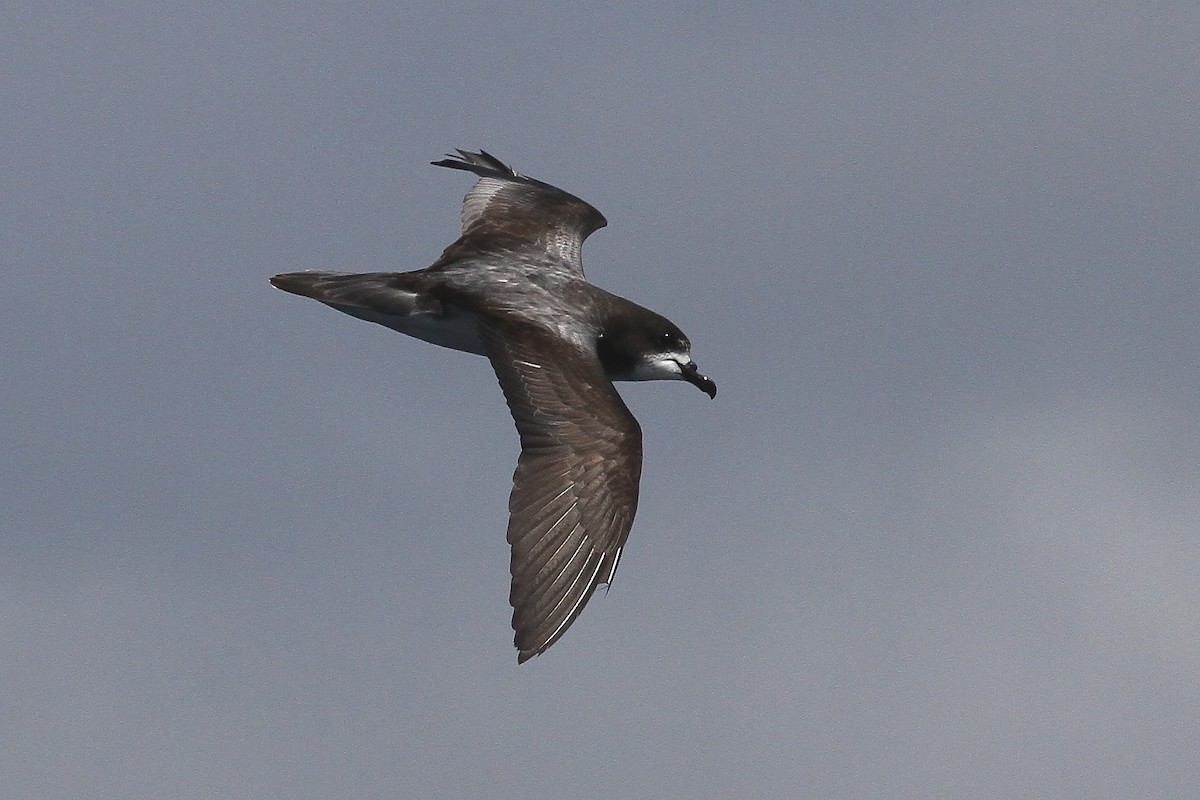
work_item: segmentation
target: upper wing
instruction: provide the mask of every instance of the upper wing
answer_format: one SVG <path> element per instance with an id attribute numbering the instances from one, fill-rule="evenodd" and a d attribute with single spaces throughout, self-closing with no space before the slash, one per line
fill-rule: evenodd
<path id="1" fill-rule="evenodd" d="M 503 325 L 481 320 L 479 333 L 501 384 L 520 435 L 522 448 L 509 505 L 508 540 L 512 548 L 510 601 L 519 663 L 543 652 L 560 637 L 580 613 L 597 586 L 611 581 L 636 512 L 642 458 L 641 429 L 599 364 L 548 332 L 531 325 Z"/>
<path id="2" fill-rule="evenodd" d="M 583 200 L 547 183 L 522 175 L 486 152 L 474 153 L 458 149 L 459 156 L 450 156 L 432 164 L 473 172 L 481 178 L 465 196 L 462 212 L 463 237 L 448 249 L 442 258 L 459 257 L 463 252 L 530 251 L 538 255 L 549 255 L 582 277 L 581 246 L 588 235 L 607 224 L 602 214 Z"/>

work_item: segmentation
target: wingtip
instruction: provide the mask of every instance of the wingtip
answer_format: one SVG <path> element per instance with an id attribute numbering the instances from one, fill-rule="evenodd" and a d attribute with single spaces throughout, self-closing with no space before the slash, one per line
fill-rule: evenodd
<path id="1" fill-rule="evenodd" d="M 445 153 L 442 158 L 431 162 L 431 165 L 462 169 L 466 169 L 472 155 L 475 155 L 469 151 L 458 148 L 454 148 L 455 152 L 451 153 Z"/>
<path id="2" fill-rule="evenodd" d="M 459 148 L 455 148 L 457 155 L 448 152 L 445 158 L 430 162 L 431 165 L 469 171 L 481 176 L 500 176 L 512 178 L 519 177 L 518 173 L 511 167 L 487 151 L 481 148 L 477 151 L 470 151 Z"/>

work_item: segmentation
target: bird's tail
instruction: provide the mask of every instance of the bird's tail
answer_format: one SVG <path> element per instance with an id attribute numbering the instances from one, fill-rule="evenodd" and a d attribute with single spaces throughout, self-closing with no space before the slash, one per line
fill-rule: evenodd
<path id="1" fill-rule="evenodd" d="M 399 317 L 407 317 L 414 314 L 440 314 L 443 305 L 414 283 L 413 273 L 347 273 L 316 270 L 275 275 L 269 280 L 273 286 L 287 292 L 311 298 L 343 310 L 350 308 L 358 308 Z"/>

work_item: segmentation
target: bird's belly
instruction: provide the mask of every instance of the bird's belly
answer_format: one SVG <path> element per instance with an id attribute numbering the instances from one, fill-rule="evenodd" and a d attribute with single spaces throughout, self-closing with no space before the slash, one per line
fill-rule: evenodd
<path id="1" fill-rule="evenodd" d="M 329 303 L 336 309 L 362 320 L 376 323 L 405 334 L 442 347 L 482 355 L 486 354 L 478 334 L 474 315 L 455 306 L 445 306 L 441 314 L 418 313 L 402 316 L 388 314 L 366 308 Z"/>

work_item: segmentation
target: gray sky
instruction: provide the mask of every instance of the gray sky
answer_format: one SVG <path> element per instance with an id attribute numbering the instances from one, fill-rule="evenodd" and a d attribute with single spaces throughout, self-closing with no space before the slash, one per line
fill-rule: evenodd
<path id="1" fill-rule="evenodd" d="M 0 459 L 0 768 L 7 798 L 462 798 L 466 797 L 1193 798 L 1200 783 L 1200 504 L 1198 399 L 1200 6 L 1189 2 L 815 3 L 702 8 L 678 3 L 393 4 L 106 3 L 63 11 L 21 1 L 5 9 L 0 217 L 8 298 L 1 318 Z M 454 146 L 483 148 L 594 203 L 611 221 L 584 251 L 592 281 L 671 316 L 692 338 L 698 362 L 721 386 L 715 402 L 681 383 L 622 386 L 647 439 L 642 505 L 616 582 L 548 653 L 518 668 L 508 623 L 506 501 L 518 440 L 491 371 L 481 359 L 432 347 L 269 288 L 268 275 L 298 269 L 386 270 L 423 268 L 454 238 L 469 176 L 427 166 Z"/>

